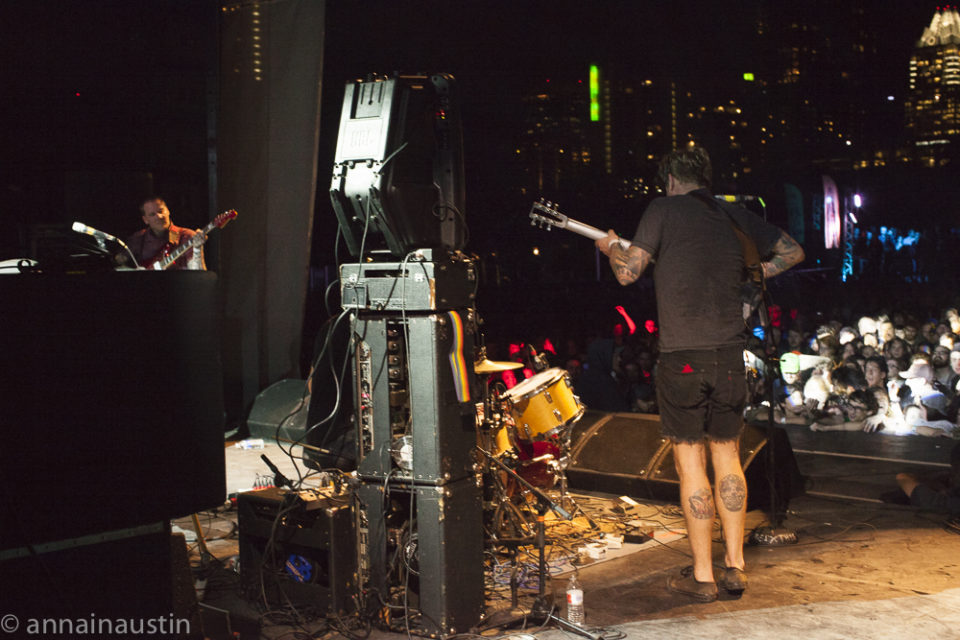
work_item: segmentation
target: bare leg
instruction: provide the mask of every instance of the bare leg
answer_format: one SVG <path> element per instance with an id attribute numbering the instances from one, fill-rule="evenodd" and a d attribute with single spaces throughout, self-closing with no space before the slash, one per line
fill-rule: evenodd
<path id="1" fill-rule="evenodd" d="M 716 504 L 724 535 L 725 551 L 725 566 L 744 569 L 743 546 L 747 491 L 744 475 L 739 457 L 739 439 L 721 442 L 710 442 L 711 459 L 714 467 L 716 492 Z"/>
<path id="2" fill-rule="evenodd" d="M 695 443 L 674 443 L 674 458 L 680 481 L 681 503 L 685 519 L 693 557 L 694 577 L 698 582 L 714 582 L 712 563 L 712 532 L 715 513 L 714 501 L 706 469 L 706 445 L 702 442 Z"/>
<path id="3" fill-rule="evenodd" d="M 896 477 L 898 483 L 902 491 L 910 498 L 915 488 L 920 484 L 916 477 L 908 473 L 898 473 Z"/>

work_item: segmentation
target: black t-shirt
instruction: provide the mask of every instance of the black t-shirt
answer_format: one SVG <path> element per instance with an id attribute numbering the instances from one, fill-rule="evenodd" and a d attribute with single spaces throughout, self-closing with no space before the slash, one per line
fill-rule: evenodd
<path id="1" fill-rule="evenodd" d="M 744 264 L 741 245 L 725 213 L 692 195 L 660 197 L 651 202 L 641 219 L 632 243 L 652 254 L 656 261 L 653 272 L 660 324 L 660 350 L 664 352 L 699 349 L 708 349 L 745 344 L 745 334 L 740 293 Z M 781 233 L 780 229 L 741 207 L 717 203 L 731 214 L 745 232 L 753 238 L 761 257 L 769 255 Z M 695 193 L 711 197 L 707 189 L 699 189 Z"/>

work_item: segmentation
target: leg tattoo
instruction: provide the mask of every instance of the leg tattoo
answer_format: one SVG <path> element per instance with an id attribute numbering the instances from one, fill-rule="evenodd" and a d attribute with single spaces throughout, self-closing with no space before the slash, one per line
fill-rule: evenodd
<path id="1" fill-rule="evenodd" d="M 743 509 L 746 496 L 746 487 L 742 477 L 735 474 L 730 474 L 721 479 L 719 493 L 722 501 L 727 510 L 734 512 L 739 511 Z"/>
<path id="2" fill-rule="evenodd" d="M 715 516 L 715 511 L 712 493 L 708 487 L 697 491 L 688 498 L 690 511 L 694 518 L 699 519 L 711 519 Z"/>

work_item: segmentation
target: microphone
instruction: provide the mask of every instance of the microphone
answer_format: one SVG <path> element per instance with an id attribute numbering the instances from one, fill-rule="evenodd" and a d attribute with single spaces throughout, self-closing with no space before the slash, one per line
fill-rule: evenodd
<path id="1" fill-rule="evenodd" d="M 538 353 L 536 349 L 532 345 L 528 344 L 528 353 L 532 361 L 533 367 L 537 372 L 545 371 L 548 367 L 548 362 L 542 353 Z"/>
<path id="2" fill-rule="evenodd" d="M 127 248 L 124 242 L 123 242 L 114 236 L 107 233 L 86 225 L 78 221 L 75 221 L 72 226 L 73 231 L 86 234 L 103 241 L 110 241 L 118 244 L 125 248 Z"/>
<path id="3" fill-rule="evenodd" d="M 261 458 L 274 474 L 276 486 L 280 487 L 287 486 L 293 489 L 293 483 L 283 475 L 280 471 L 265 454 L 261 454 Z"/>
<path id="4" fill-rule="evenodd" d="M 140 268 L 135 257 L 127 245 L 121 240 L 107 233 L 86 225 L 76 220 L 71 227 L 74 232 L 83 233 L 91 236 L 96 239 L 98 245 L 102 250 L 106 251 L 105 242 L 107 241 L 114 242 L 124 249 L 135 267 Z"/>

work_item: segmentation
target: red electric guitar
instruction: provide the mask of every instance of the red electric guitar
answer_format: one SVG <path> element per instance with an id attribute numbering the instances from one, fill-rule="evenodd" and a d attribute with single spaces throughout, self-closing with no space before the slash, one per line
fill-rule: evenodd
<path id="1" fill-rule="evenodd" d="M 200 246 L 206 242 L 209 233 L 216 228 L 222 228 L 230 221 L 238 216 L 237 210 L 228 210 L 218 216 L 187 242 L 181 245 L 173 245 L 169 244 L 155 256 L 143 264 L 143 268 L 153 270 L 165 270 L 169 268 L 181 257 L 190 250 Z"/>

